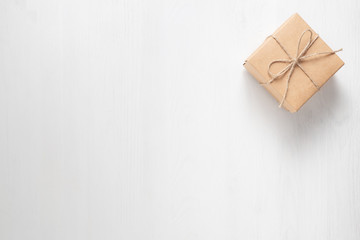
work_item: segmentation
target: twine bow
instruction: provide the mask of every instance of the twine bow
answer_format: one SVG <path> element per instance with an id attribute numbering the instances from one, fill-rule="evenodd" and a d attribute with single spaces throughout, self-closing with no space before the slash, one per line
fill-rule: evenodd
<path id="1" fill-rule="evenodd" d="M 305 74 L 311 81 L 318 91 L 320 88 L 303 68 L 300 63 L 305 60 L 311 57 L 320 55 L 324 55 L 333 54 L 343 50 L 341 49 L 335 51 L 321 52 L 305 55 L 309 49 L 318 38 L 318 36 L 312 40 L 312 36 L 313 34 L 311 30 L 307 28 L 301 35 L 298 41 L 298 45 L 296 55 L 295 57 L 291 57 L 291 55 L 287 52 L 285 48 L 278 40 L 275 36 L 271 35 L 271 36 L 278 44 L 287 55 L 290 59 L 278 59 L 271 62 L 268 66 L 268 73 L 272 78 L 267 82 L 262 84 L 269 84 L 286 74 L 289 71 L 286 82 L 286 87 L 285 92 L 278 108 L 282 107 L 282 106 L 286 98 L 288 92 L 290 79 L 293 73 L 296 66 L 298 66 Z M 288 63 L 288 65 L 281 70 L 275 74 L 271 72 L 270 67 L 276 63 Z M 300 45 L 303 37 L 306 32 L 310 32 L 309 40 L 307 44 L 301 52 L 300 50 Z"/>

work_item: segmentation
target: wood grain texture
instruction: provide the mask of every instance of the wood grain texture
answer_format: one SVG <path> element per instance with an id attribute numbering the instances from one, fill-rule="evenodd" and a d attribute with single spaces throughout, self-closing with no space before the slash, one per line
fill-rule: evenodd
<path id="1" fill-rule="evenodd" d="M 157 239 L 229 239 L 360 240 L 360 83 L 359 79 L 360 5 L 357 0 L 337 1 L 322 0 L 272 1 L 248 0 L 205 1 L 197 0 L 174 1 L 56 0 L 0 1 L 0 239 L 8 240 L 33 239 Z M 277 107 L 276 101 L 242 68 L 242 61 L 275 29 L 294 12 L 298 12 L 333 49 L 345 48 L 339 55 L 346 64 L 297 114 L 291 114 Z"/>

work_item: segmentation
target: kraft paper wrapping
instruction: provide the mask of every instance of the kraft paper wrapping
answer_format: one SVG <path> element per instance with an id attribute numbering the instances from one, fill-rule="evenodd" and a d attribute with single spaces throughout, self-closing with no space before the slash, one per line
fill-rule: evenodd
<path id="1" fill-rule="evenodd" d="M 277 59 L 289 59 L 285 52 L 273 38 L 269 37 L 263 43 L 245 62 L 244 66 L 254 77 L 260 83 L 267 83 L 271 78 L 268 73 L 268 67 L 271 62 Z M 299 67 L 295 67 L 293 74 L 291 76 L 287 95 L 282 107 L 291 112 L 295 112 L 299 110 L 307 100 L 311 98 L 318 90 L 311 81 Z M 323 86 L 329 79 L 333 75 L 345 64 L 335 53 L 330 55 L 320 56 L 314 57 L 300 63 L 306 72 L 319 87 Z M 302 18 L 298 14 L 294 14 L 274 32 L 273 36 L 282 44 L 291 56 L 295 56 L 297 50 L 299 38 L 306 29 L 310 29 L 313 34 L 313 39 L 318 36 Z M 286 89 L 286 82 L 287 74 L 267 85 L 263 85 L 274 97 L 279 103 L 282 99 Z M 319 52 L 333 51 L 319 36 L 318 38 L 306 53 L 307 55 Z M 276 74 L 287 65 L 282 63 L 278 63 L 271 66 L 271 71 Z M 307 40 L 303 40 L 300 45 L 300 49 L 303 49 L 307 43 Z"/>

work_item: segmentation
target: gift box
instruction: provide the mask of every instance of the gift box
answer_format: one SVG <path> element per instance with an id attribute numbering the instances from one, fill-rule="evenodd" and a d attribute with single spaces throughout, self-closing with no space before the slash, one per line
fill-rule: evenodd
<path id="1" fill-rule="evenodd" d="M 296 112 L 302 107 L 304 103 L 312 97 L 329 79 L 333 75 L 345 64 L 335 53 L 343 49 L 333 51 L 298 14 L 294 14 L 277 29 L 273 34 L 266 38 L 259 48 L 245 61 L 244 66 L 251 75 L 269 91 L 280 104 L 280 106 L 291 112 Z"/>

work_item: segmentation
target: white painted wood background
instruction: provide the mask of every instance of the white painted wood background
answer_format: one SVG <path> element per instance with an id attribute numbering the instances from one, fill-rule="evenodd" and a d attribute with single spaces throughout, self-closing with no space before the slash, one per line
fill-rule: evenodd
<path id="1" fill-rule="evenodd" d="M 360 3 L 356 0 L 341 1 L 329 0 L 269 1 L 249 0 L 187 1 L 45 0 L 1 0 L 0 5 L 0 240 L 104 239 L 139 240 L 211 239 L 282 240 L 356 240 L 360 239 L 360 47 Z M 243 60 L 271 33 L 294 12 L 298 12 L 323 38 L 332 48 L 345 48 L 339 55 L 346 64 L 299 113 L 293 114 L 277 108 L 276 102 L 242 67 Z"/>

